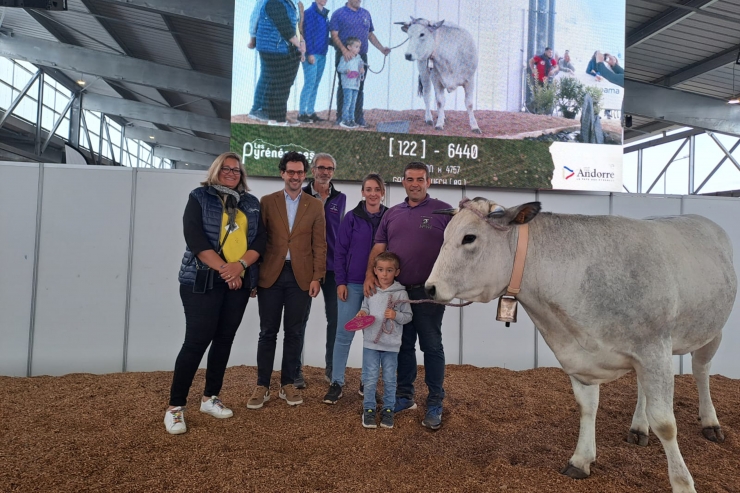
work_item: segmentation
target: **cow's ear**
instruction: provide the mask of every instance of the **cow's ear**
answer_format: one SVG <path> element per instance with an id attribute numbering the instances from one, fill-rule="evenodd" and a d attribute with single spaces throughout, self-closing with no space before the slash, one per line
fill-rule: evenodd
<path id="1" fill-rule="evenodd" d="M 410 24 L 403 22 L 396 22 L 393 24 L 400 25 L 401 25 L 401 30 L 405 33 L 407 33 L 409 28 Z"/>
<path id="2" fill-rule="evenodd" d="M 507 215 L 511 218 L 509 224 L 514 225 L 528 223 L 541 211 L 541 202 L 530 202 L 509 210 Z"/>
<path id="3" fill-rule="evenodd" d="M 433 30 L 435 30 L 437 29 L 443 25 L 445 21 L 443 20 L 436 22 L 429 27 Z"/>

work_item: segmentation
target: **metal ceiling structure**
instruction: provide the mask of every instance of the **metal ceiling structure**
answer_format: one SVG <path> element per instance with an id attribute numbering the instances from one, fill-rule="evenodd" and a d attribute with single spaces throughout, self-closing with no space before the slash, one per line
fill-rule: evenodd
<path id="1" fill-rule="evenodd" d="M 627 0 L 625 74 L 627 81 L 646 83 L 710 97 L 716 99 L 715 105 L 725 104 L 740 93 L 740 66 L 736 66 L 740 44 L 740 0 Z M 672 121 L 668 118 L 649 118 L 634 115 L 632 121 L 632 127 L 624 131 L 625 142 L 632 141 L 682 126 L 687 126 L 682 122 Z M 626 90 L 624 100 L 630 99 L 630 91 Z M 681 101 L 679 92 L 676 100 Z"/>
<path id="2" fill-rule="evenodd" d="M 82 94 L 82 107 L 87 110 L 98 111 L 124 125 L 132 137 L 143 138 L 154 146 L 155 155 L 191 158 L 193 164 L 211 163 L 213 157 L 229 148 L 232 49 L 234 0 L 68 0 L 68 11 L 50 11 L 34 9 L 6 8 L 0 31 L 0 56 L 28 61 L 38 66 L 73 92 Z M 85 80 L 85 86 L 78 85 L 77 80 Z"/>
<path id="3" fill-rule="evenodd" d="M 185 156 L 197 155 L 203 163 L 228 147 L 232 66 L 234 0 L 69 0 L 67 12 L 6 7 L 0 31 L 0 55 L 30 61 L 76 93 L 82 93 L 82 107 L 102 112 L 138 136 L 149 135 L 147 141 L 159 148 L 156 155 Z M 734 113 L 718 107 L 740 94 L 740 80 L 735 84 L 735 61 L 740 50 L 740 0 L 627 0 L 625 69 L 627 86 L 657 90 L 667 87 L 664 106 L 676 107 L 683 91 L 711 98 L 721 115 Z M 626 143 L 688 124 L 679 115 L 653 110 L 633 112 L 632 127 L 624 130 Z M 87 81 L 83 89 L 75 82 L 81 79 Z"/>

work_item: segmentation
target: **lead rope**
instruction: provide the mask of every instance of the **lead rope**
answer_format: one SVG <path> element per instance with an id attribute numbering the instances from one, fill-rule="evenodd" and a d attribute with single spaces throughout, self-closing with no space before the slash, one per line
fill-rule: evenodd
<path id="1" fill-rule="evenodd" d="M 406 303 L 412 304 L 431 303 L 445 305 L 443 306 L 462 307 L 467 306 L 473 303 L 472 301 L 460 303 L 442 303 L 432 300 L 427 299 L 417 300 L 399 299 L 393 300 L 391 296 L 388 297 L 387 309 L 392 309 L 399 305 Z M 377 345 L 383 333 L 390 334 L 393 332 L 395 325 L 392 320 L 385 318 L 384 319 L 381 325 L 381 329 L 378 333 L 373 343 Z"/>
<path id="2" fill-rule="evenodd" d="M 386 61 L 388 55 L 384 55 L 383 62 L 383 64 L 380 70 L 376 72 L 376 71 L 371 70 L 369 64 L 368 67 L 368 71 L 373 73 L 374 74 L 380 74 L 384 69 Z M 407 42 L 408 42 L 409 38 L 407 36 L 406 40 L 399 44 L 389 49 L 391 50 L 391 51 L 401 46 Z"/>

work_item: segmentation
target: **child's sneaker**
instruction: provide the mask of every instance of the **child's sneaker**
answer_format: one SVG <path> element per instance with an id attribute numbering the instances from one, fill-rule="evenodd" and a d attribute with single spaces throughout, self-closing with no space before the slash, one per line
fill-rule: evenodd
<path id="1" fill-rule="evenodd" d="M 208 414 L 216 418 L 229 418 L 233 416 L 232 410 L 226 408 L 218 397 L 219 396 L 212 396 L 208 401 L 202 402 L 201 401 L 200 412 Z"/>
<path id="2" fill-rule="evenodd" d="M 394 424 L 394 413 L 390 408 L 386 408 L 381 411 L 381 419 L 380 424 L 381 428 L 385 428 L 389 429 L 393 428 Z"/>
<path id="3" fill-rule="evenodd" d="M 362 423 L 363 427 L 367 428 L 371 428 L 373 429 L 377 428 L 376 419 L 376 409 L 365 409 L 363 413 L 362 419 Z"/>
<path id="4" fill-rule="evenodd" d="M 358 392 L 358 393 L 360 396 L 364 396 L 364 385 L 361 381 L 360 386 Z"/>
<path id="5" fill-rule="evenodd" d="M 353 122 L 350 121 L 350 122 L 341 121 L 338 126 L 349 129 L 353 129 L 357 128 L 357 125 Z"/>
<path id="6" fill-rule="evenodd" d="M 187 430 L 184 418 L 184 410 L 180 405 L 170 410 L 167 410 L 164 418 L 164 422 L 167 432 L 171 434 L 181 434 L 186 432 Z"/>

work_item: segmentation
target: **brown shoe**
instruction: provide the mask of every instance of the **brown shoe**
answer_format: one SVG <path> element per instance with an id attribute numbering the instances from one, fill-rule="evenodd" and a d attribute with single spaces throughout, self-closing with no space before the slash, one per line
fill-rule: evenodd
<path id="1" fill-rule="evenodd" d="M 294 406 L 304 403 L 300 391 L 293 386 L 295 385 L 289 384 L 288 385 L 282 386 L 279 395 L 280 398 L 285 400 L 289 405 Z"/>
<path id="2" fill-rule="evenodd" d="M 270 397 L 269 389 L 264 386 L 257 386 L 247 404 L 247 409 L 258 409 L 262 407 L 265 402 L 269 401 Z"/>

